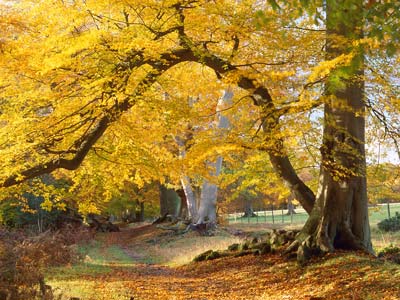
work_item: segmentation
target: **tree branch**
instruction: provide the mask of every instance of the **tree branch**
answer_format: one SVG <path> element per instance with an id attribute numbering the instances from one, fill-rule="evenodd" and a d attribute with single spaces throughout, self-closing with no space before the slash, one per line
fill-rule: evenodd
<path id="1" fill-rule="evenodd" d="M 187 50 L 180 49 L 172 52 L 162 54 L 160 60 L 150 60 L 142 63 L 147 63 L 155 69 L 147 75 L 141 82 L 136 89 L 134 94 L 127 97 L 121 102 L 115 104 L 104 112 L 102 117 L 95 123 L 88 132 L 75 142 L 76 149 L 72 158 L 64 157 L 71 151 L 66 151 L 57 158 L 52 159 L 48 161 L 26 169 L 16 174 L 10 176 L 0 183 L 0 187 L 9 187 L 23 182 L 29 179 L 40 176 L 44 174 L 50 173 L 57 169 L 62 169 L 73 170 L 77 169 L 89 152 L 90 150 L 105 132 L 112 122 L 116 121 L 123 113 L 131 108 L 135 103 L 135 98 L 143 93 L 151 85 L 152 85 L 161 74 L 173 66 L 181 62 L 189 60 L 193 60 L 192 54 Z"/>

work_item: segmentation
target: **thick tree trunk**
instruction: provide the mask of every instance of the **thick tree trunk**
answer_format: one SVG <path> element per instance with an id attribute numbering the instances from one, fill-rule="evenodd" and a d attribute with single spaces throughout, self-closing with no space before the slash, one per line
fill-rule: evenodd
<path id="1" fill-rule="evenodd" d="M 174 189 L 170 189 L 168 188 L 163 185 L 160 185 L 160 212 L 161 216 L 163 216 L 167 214 L 171 215 L 178 218 L 181 207 L 181 199 Z"/>
<path id="2" fill-rule="evenodd" d="M 300 262 L 304 261 L 313 250 L 325 252 L 331 251 L 335 248 L 361 249 L 372 253 L 368 215 L 368 204 L 366 188 L 365 137 L 365 105 L 363 99 L 364 88 L 363 77 L 363 60 L 362 53 L 356 53 L 350 66 L 337 68 L 328 79 L 326 86 L 327 99 L 324 111 L 324 121 L 323 144 L 321 148 L 322 159 L 317 196 L 317 201 L 303 229 L 298 237 L 298 258 Z M 362 36 L 362 0 L 352 0 L 352 6 L 348 6 L 348 1 L 339 1 L 327 0 L 327 58 L 331 59 L 358 49 L 352 49 L 352 41 Z M 341 78 L 337 81 L 340 72 L 346 72 L 346 78 Z"/>
<path id="3" fill-rule="evenodd" d="M 196 224 L 201 224 L 207 222 L 212 224 L 216 224 L 217 219 L 216 215 L 217 193 L 218 188 L 216 184 L 208 182 L 207 179 L 203 181 L 200 199 L 200 205 L 198 213 L 198 218 Z M 221 161 L 222 163 L 222 158 Z"/>
<path id="4" fill-rule="evenodd" d="M 202 185 L 200 200 L 200 205 L 196 224 L 200 224 L 207 221 L 211 224 L 216 224 L 217 220 L 216 212 L 217 196 L 218 188 L 216 184 L 212 183 L 205 179 Z M 230 125 L 229 119 L 223 115 L 222 110 L 228 106 L 233 104 L 232 103 L 233 94 L 231 90 L 226 90 L 223 95 L 220 99 L 217 106 L 218 126 L 218 128 L 223 129 L 228 129 Z M 223 158 L 220 156 L 218 156 L 214 166 L 215 168 L 215 172 L 213 172 L 212 176 L 218 176 L 221 171 Z"/>
<path id="5" fill-rule="evenodd" d="M 216 224 L 217 220 L 216 211 L 217 198 L 218 188 L 216 184 L 210 182 L 206 179 L 204 179 L 201 190 L 200 199 L 200 204 L 198 212 L 198 218 L 196 224 L 199 224 L 207 222 L 211 224 Z M 223 160 L 221 156 L 219 156 L 215 164 L 215 176 L 219 176 L 222 166 L 222 162 Z"/>

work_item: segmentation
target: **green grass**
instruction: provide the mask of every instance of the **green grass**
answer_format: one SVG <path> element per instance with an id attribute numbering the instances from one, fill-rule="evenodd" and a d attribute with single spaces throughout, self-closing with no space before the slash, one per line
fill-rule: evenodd
<path id="1" fill-rule="evenodd" d="M 76 264 L 60 267 L 49 268 L 46 272 L 46 283 L 54 288 L 54 293 L 59 296 L 62 300 L 74 297 L 78 297 L 82 299 L 111 299 L 109 300 L 129 299 L 128 294 L 123 294 L 123 278 L 119 283 L 118 281 L 106 283 L 99 279 L 102 275 L 109 274 L 117 269 L 132 268 L 135 262 L 123 249 L 116 245 L 104 246 L 100 241 L 94 240 L 89 243 L 84 245 L 79 245 L 78 252 L 83 260 Z M 107 290 L 107 296 L 99 295 L 99 290 Z"/>
<path id="2" fill-rule="evenodd" d="M 229 224 L 234 224 L 239 223 L 243 224 L 260 223 L 283 224 L 301 224 L 305 223 L 308 215 L 302 210 L 298 210 L 299 212 L 291 216 L 286 214 L 287 211 L 285 209 L 282 213 L 282 210 L 277 210 L 272 213 L 272 211 L 267 211 L 255 212 L 259 217 L 254 217 L 244 218 L 240 216 L 243 214 L 236 214 L 236 217 L 231 215 L 228 219 Z"/>
<path id="3" fill-rule="evenodd" d="M 90 276 L 107 273 L 111 271 L 111 267 L 120 266 L 131 266 L 134 262 L 132 258 L 125 253 L 122 249 L 115 245 L 112 245 L 108 247 L 102 246 L 100 242 L 93 240 L 89 244 L 79 245 L 78 252 L 82 260 L 78 263 L 70 266 L 62 267 L 54 267 L 47 270 L 46 278 L 49 280 L 55 280 L 71 278 L 75 278 L 78 276 Z"/>
<path id="4" fill-rule="evenodd" d="M 46 275 L 46 283 L 55 288 L 55 295 L 61 295 L 61 300 L 66 300 L 72 297 L 78 297 L 82 299 L 130 299 L 130 290 L 124 286 L 130 272 L 140 272 L 143 268 L 143 264 L 158 264 L 166 266 L 179 266 L 189 263 L 198 254 L 210 249 L 225 249 L 231 244 L 240 240 L 225 232 L 220 232 L 218 236 L 203 237 L 193 233 L 185 235 L 171 235 L 164 238 L 157 238 L 157 242 L 148 242 L 151 240 L 135 240 L 122 247 L 114 244 L 108 245 L 105 241 L 103 234 L 98 234 L 95 240 L 88 244 L 79 246 L 78 251 L 83 259 L 75 265 L 47 269 Z M 113 277 L 114 272 L 125 274 L 126 278 L 122 277 L 109 282 L 103 278 Z"/>
<path id="5" fill-rule="evenodd" d="M 380 205 L 376 207 L 370 208 L 370 213 L 369 218 L 371 226 L 372 225 L 374 225 L 385 219 L 387 219 L 389 215 L 388 213 L 388 209 L 386 204 L 382 205 Z M 396 203 L 394 204 L 390 204 L 390 216 L 392 217 L 394 216 L 396 212 L 400 213 L 400 203 Z"/>

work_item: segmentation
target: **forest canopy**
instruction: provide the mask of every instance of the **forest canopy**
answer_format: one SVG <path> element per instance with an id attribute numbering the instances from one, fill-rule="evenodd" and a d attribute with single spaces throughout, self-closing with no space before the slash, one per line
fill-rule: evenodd
<path id="1" fill-rule="evenodd" d="M 3 3 L 0 24 L 2 36 L 0 47 L 0 141 L 1 167 L 0 183 L 3 198 L 20 195 L 21 191 L 41 189 L 49 206 L 75 194 L 86 211 L 95 210 L 93 199 L 111 200 L 128 182 L 140 187 L 152 182 L 179 186 L 185 177 L 198 187 L 205 180 L 213 184 L 238 182 L 241 189 L 290 191 L 311 216 L 299 244 L 312 235 L 313 245 L 325 251 L 347 243 L 353 248 L 370 249 L 368 221 L 365 211 L 367 205 L 365 144 L 373 157 L 377 156 L 376 145 L 398 150 L 399 122 L 398 26 L 400 10 L 398 1 L 363 1 L 359 0 L 321 1 L 227 1 L 177 0 L 65 1 L 19 1 Z M 332 201 L 355 211 L 328 221 L 321 217 Z M 36 178 L 51 172 L 55 178 L 67 178 L 70 183 L 69 189 L 57 189 Z M 306 170 L 320 180 L 309 187 L 296 172 Z M 224 159 L 222 175 L 216 176 L 214 162 L 220 157 Z M 225 91 L 232 94 L 231 104 L 221 103 Z M 221 117 L 229 119 L 229 128 L 218 126 Z"/>

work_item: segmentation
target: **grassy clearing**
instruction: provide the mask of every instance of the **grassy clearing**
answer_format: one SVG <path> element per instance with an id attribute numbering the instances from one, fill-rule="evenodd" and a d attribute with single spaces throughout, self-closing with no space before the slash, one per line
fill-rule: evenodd
<path id="1" fill-rule="evenodd" d="M 151 257 L 153 257 L 152 262 L 161 264 L 169 266 L 178 266 L 186 264 L 192 261 L 195 256 L 206 251 L 210 249 L 219 250 L 225 249 L 230 245 L 238 241 L 237 239 L 228 239 L 224 237 L 211 237 L 205 240 L 201 238 L 193 238 L 189 241 L 180 240 L 165 244 L 155 245 L 149 249 L 148 249 L 147 253 L 150 253 Z"/>
<path id="2" fill-rule="evenodd" d="M 170 267 L 181 266 L 190 262 L 197 255 L 209 249 L 225 249 L 232 243 L 239 242 L 238 238 L 231 235 L 225 231 L 219 231 L 217 236 L 204 237 L 192 232 L 182 235 L 177 235 L 172 232 L 162 230 L 152 227 L 149 232 L 144 231 L 138 236 L 130 236 L 129 232 L 136 229 L 132 227 L 125 232 L 119 233 L 98 234 L 95 240 L 88 244 L 79 246 L 79 252 L 83 258 L 82 262 L 71 266 L 52 268 L 47 271 L 46 282 L 55 288 L 56 294 L 61 295 L 63 300 L 73 297 L 78 297 L 82 299 L 129 299 L 132 295 L 130 290 L 123 286 L 139 274 L 157 272 L 163 272 Z"/>

